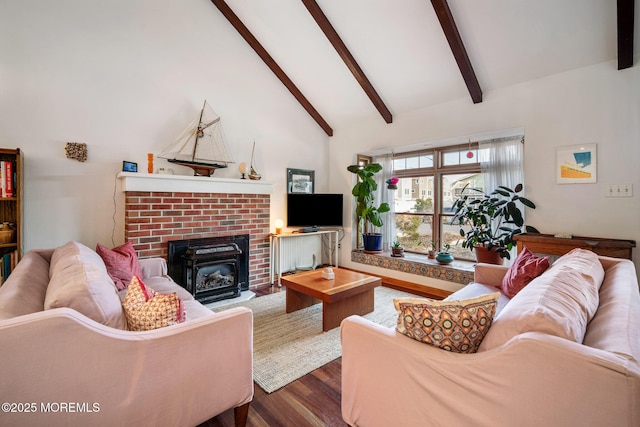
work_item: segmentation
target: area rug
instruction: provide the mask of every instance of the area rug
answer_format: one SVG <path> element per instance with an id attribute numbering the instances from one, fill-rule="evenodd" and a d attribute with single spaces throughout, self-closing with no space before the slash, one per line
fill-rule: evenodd
<path id="1" fill-rule="evenodd" d="M 234 307 L 242 306 L 250 308 L 254 315 L 254 381 L 268 393 L 272 392 L 341 356 L 340 331 L 339 327 L 326 332 L 322 332 L 322 305 L 318 304 L 289 314 L 285 314 L 285 291 L 259 297 L 246 302 L 230 305 L 214 311 L 221 311 Z M 375 302 L 374 311 L 362 317 L 382 325 L 392 327 L 396 325 L 397 313 L 393 305 L 393 298 L 413 296 L 407 293 L 384 287 L 376 287 L 375 292 Z"/>

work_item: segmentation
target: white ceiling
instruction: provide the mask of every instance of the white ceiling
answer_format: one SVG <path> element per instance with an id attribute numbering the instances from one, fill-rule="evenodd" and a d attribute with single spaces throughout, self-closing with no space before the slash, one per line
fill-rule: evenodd
<path id="1" fill-rule="evenodd" d="M 610 0 L 448 0 L 449 5 L 486 100 L 499 88 L 617 58 L 616 1 Z M 361 67 L 392 114 L 396 114 L 465 97 L 472 104 L 469 93 L 429 0 L 318 0 L 318 4 Z M 342 124 L 374 116 L 383 119 L 300 0 L 226 0 L 228 4 L 333 129 Z M 636 23 L 634 42 L 636 62 L 640 45 L 640 32 Z M 640 21 L 640 7 L 635 7 L 635 22 Z"/>

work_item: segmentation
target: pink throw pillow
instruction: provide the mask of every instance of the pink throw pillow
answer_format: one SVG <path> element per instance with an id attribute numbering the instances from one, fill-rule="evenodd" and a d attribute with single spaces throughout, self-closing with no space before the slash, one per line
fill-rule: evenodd
<path id="1" fill-rule="evenodd" d="M 512 298 L 531 281 L 546 271 L 549 266 L 549 257 L 538 257 L 525 247 L 523 249 L 505 275 L 502 281 L 500 288 L 507 297 Z"/>
<path id="2" fill-rule="evenodd" d="M 103 245 L 98 243 L 96 247 L 96 251 L 102 259 L 106 267 L 108 273 L 114 282 L 118 290 L 122 290 L 126 289 L 133 276 L 142 276 L 138 258 L 131 241 L 128 241 L 124 244 L 112 249 L 110 249 Z"/>

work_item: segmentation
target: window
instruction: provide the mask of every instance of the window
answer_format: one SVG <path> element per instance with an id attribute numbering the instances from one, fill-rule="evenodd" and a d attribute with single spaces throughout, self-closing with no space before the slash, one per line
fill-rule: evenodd
<path id="1" fill-rule="evenodd" d="M 451 224 L 453 214 L 452 206 L 466 184 L 482 190 L 483 184 L 480 164 L 478 160 L 478 144 L 448 147 L 426 151 L 398 154 L 394 156 L 394 174 L 400 178 L 394 198 L 396 229 L 396 239 L 402 243 L 406 251 L 424 253 L 430 249 L 432 243 L 441 246 L 446 243 L 451 245 L 450 251 L 457 259 L 473 259 L 474 255 L 469 249 L 463 248 L 460 243 L 460 226 Z"/>

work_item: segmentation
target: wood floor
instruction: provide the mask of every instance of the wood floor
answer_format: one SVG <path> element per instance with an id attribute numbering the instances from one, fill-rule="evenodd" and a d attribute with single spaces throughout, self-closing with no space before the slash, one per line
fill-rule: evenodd
<path id="1" fill-rule="evenodd" d="M 342 420 L 341 411 L 341 357 L 272 393 L 268 394 L 256 384 L 253 400 L 250 406 L 247 423 L 247 427 L 321 426 L 340 427 L 348 425 Z M 203 423 L 200 427 L 234 427 L 234 422 L 233 408 Z M 276 286 L 269 286 L 255 291 L 257 297 L 285 290 Z"/>
<path id="2" fill-rule="evenodd" d="M 280 427 L 288 426 L 303 427 L 307 426 L 328 427 L 343 427 L 348 425 L 342 420 L 341 411 L 341 357 L 272 393 L 268 394 L 256 384 L 254 397 L 249 410 L 247 427 Z M 234 422 L 233 408 L 203 423 L 200 427 L 234 427 Z M 407 286 L 398 286 L 394 283 L 383 283 L 384 285 L 409 292 L 436 299 L 442 299 L 442 295 L 420 292 Z M 269 286 L 254 291 L 257 297 L 285 290 L 276 286 Z"/>
<path id="3" fill-rule="evenodd" d="M 267 394 L 256 384 L 254 397 L 249 409 L 247 425 L 251 427 L 308 426 L 346 426 L 341 415 L 341 359 L 337 359 L 272 393 Z M 232 408 L 204 423 L 199 427 L 233 427 L 235 422 Z"/>

